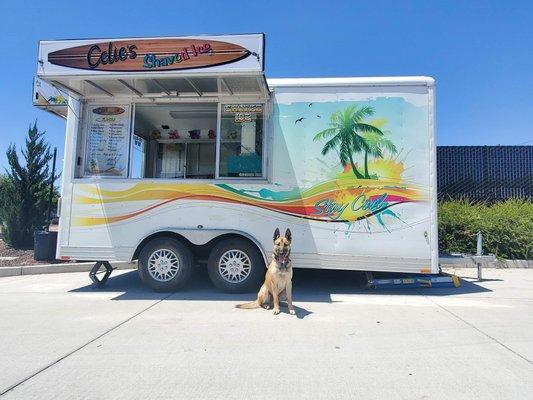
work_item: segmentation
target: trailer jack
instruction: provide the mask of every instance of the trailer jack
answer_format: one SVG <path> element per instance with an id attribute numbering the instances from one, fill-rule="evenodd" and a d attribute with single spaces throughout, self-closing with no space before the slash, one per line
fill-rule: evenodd
<path id="1" fill-rule="evenodd" d="M 89 274 L 90 278 L 97 287 L 103 287 L 107 281 L 110 276 L 112 272 L 115 268 L 107 261 L 97 261 L 92 268 Z M 102 278 L 98 278 L 98 274 L 99 275 L 103 274 Z M 101 271 L 101 267 L 105 267 L 103 271 Z"/>

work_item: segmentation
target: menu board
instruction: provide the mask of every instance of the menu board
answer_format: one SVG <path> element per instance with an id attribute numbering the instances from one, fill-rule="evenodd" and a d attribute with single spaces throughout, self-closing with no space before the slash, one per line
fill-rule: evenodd
<path id="1" fill-rule="evenodd" d="M 231 113 L 235 114 L 235 123 L 252 122 L 255 118 L 254 114 L 263 114 L 263 104 L 225 104 L 223 111 L 225 113 Z"/>
<path id="2" fill-rule="evenodd" d="M 130 105 L 87 105 L 86 146 L 84 176 L 128 177 L 128 164 L 130 144 Z"/>

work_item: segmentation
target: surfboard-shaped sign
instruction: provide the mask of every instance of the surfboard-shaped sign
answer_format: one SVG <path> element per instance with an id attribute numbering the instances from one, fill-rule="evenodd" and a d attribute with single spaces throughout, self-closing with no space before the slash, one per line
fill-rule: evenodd
<path id="1" fill-rule="evenodd" d="M 47 61 L 52 64 L 64 67 L 87 70 L 100 71 L 127 72 L 150 72 L 195 69 L 211 67 L 237 62 L 250 56 L 252 52 L 246 48 L 238 44 L 215 40 L 196 38 L 192 39 L 184 38 L 156 38 L 146 39 L 116 40 L 86 44 L 62 49 L 48 53 Z"/>

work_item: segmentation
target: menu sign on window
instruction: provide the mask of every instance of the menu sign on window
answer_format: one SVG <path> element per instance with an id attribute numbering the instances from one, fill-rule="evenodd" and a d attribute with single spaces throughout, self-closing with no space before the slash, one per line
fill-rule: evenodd
<path id="1" fill-rule="evenodd" d="M 263 104 L 226 104 L 223 109 L 224 113 L 233 113 L 235 116 L 235 122 L 238 123 L 248 122 L 252 122 L 255 118 L 254 114 L 262 114 L 263 110 Z"/>
<path id="2" fill-rule="evenodd" d="M 130 105 L 124 105 L 104 106 L 100 105 L 89 105 L 87 112 L 86 139 L 85 176 L 94 176 L 127 177 L 128 171 L 128 163 L 130 144 Z"/>

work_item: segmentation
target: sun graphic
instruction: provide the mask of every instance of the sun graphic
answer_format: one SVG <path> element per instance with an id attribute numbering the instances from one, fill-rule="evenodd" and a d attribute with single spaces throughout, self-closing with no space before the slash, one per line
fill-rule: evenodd
<path id="1" fill-rule="evenodd" d="M 370 180 L 377 180 L 398 181 L 402 181 L 402 175 L 405 170 L 404 164 L 391 158 L 385 159 L 372 159 L 368 161 L 368 168 L 370 172 Z M 342 179 L 349 179 L 353 180 L 354 176 L 351 165 L 348 164 L 342 167 L 342 171 L 338 174 L 337 178 Z"/>
<path id="2" fill-rule="evenodd" d="M 401 181 L 403 172 L 405 171 L 405 167 L 403 162 L 399 162 L 393 159 L 374 159 L 368 162 L 369 170 L 371 170 L 373 175 L 378 179 Z"/>

